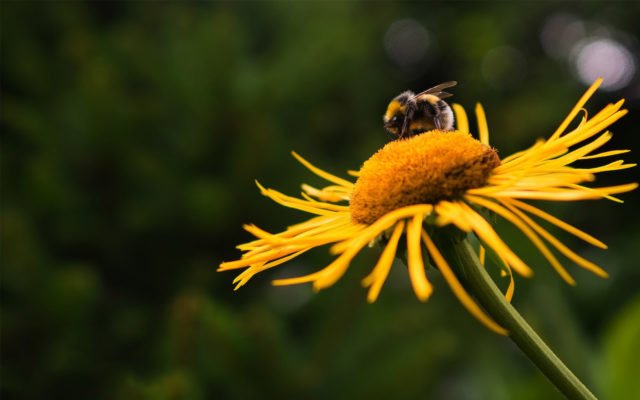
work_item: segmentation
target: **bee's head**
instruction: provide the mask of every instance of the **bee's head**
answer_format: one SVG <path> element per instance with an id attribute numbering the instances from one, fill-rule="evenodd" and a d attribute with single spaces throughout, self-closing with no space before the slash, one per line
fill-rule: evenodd
<path id="1" fill-rule="evenodd" d="M 394 98 L 389 104 L 383 118 L 384 126 L 387 131 L 395 136 L 399 136 L 401 132 L 401 129 L 405 121 L 406 115 L 407 103 L 414 98 L 414 93 L 410 91 L 406 91 Z"/>

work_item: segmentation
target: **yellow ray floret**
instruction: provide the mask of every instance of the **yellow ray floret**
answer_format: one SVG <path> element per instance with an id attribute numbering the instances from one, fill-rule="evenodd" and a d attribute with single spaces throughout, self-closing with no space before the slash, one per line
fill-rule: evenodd
<path id="1" fill-rule="evenodd" d="M 423 231 L 422 236 L 424 242 L 431 256 L 443 275 L 443 276 L 456 296 L 470 313 L 486 326 L 495 332 L 501 334 L 506 335 L 508 332 L 489 317 L 475 302 L 462 286 L 452 270 L 427 233 Z"/>
<path id="2" fill-rule="evenodd" d="M 454 103 L 452 107 L 455 114 L 455 118 L 458 131 L 468 133 L 470 133 L 468 120 L 467 115 L 464 109 L 461 105 Z"/>
<path id="3" fill-rule="evenodd" d="M 426 301 L 430 296 L 433 290 L 432 286 L 426 277 L 422 253 L 420 238 L 421 238 L 423 215 L 419 214 L 415 214 L 408 222 L 407 233 L 407 249 L 408 267 L 409 273 L 415 294 L 422 301 Z"/>
<path id="4" fill-rule="evenodd" d="M 362 280 L 363 286 L 370 287 L 367 298 L 368 302 L 373 303 L 377 299 L 383 285 L 388 275 L 396 255 L 397 246 L 404 228 L 404 221 L 400 221 L 395 227 L 393 232 L 378 261 L 370 274 Z"/>

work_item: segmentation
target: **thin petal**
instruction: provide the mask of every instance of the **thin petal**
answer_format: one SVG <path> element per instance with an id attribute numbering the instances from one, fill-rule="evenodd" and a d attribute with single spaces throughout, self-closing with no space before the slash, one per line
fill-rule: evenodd
<path id="1" fill-rule="evenodd" d="M 595 150 L 601 147 L 609 141 L 610 141 L 613 136 L 611 132 L 607 131 L 591 142 L 580 147 L 564 155 L 553 160 L 548 161 L 546 166 L 553 165 L 560 165 L 564 166 L 572 163 Z"/>
<path id="2" fill-rule="evenodd" d="M 273 284 L 277 286 L 295 284 L 314 281 L 314 289 L 319 290 L 323 289 L 332 285 L 344 275 L 351 261 L 357 254 L 369 241 L 363 238 L 369 237 L 361 232 L 358 236 L 359 240 L 355 241 L 352 246 L 343 253 L 330 264 L 321 270 L 317 272 L 302 277 L 283 279 L 273 281 Z"/>
<path id="3" fill-rule="evenodd" d="M 318 201 L 306 193 L 301 191 L 301 196 L 307 201 L 313 205 L 319 206 L 319 208 L 336 211 L 341 212 L 349 212 L 349 205 L 342 205 L 330 203 L 323 201 Z"/>
<path id="4" fill-rule="evenodd" d="M 390 239 L 371 273 L 363 279 L 362 284 L 365 286 L 370 286 L 367 297 L 368 302 L 372 303 L 376 301 L 383 285 L 387 278 L 396 255 L 398 243 L 405 225 L 404 221 L 399 221 L 396 225 Z"/>
<path id="5" fill-rule="evenodd" d="M 616 112 L 609 116 L 605 119 L 591 126 L 579 128 L 570 134 L 568 134 L 564 137 L 557 139 L 557 144 L 561 144 L 567 147 L 569 147 L 586 140 L 605 129 L 627 114 L 629 110 L 623 109 Z"/>
<path id="6" fill-rule="evenodd" d="M 416 205 L 406 207 L 390 212 L 371 225 L 367 226 L 356 234 L 350 239 L 336 244 L 331 249 L 334 254 L 341 253 L 341 255 L 328 266 L 321 270 L 312 274 L 301 277 L 277 280 L 272 283 L 275 285 L 287 285 L 314 281 L 314 289 L 319 290 L 325 288 L 334 284 L 346 271 L 350 262 L 357 253 L 372 240 L 387 229 L 396 224 L 399 219 L 411 216 L 417 213 L 425 214 L 430 212 L 434 208 L 430 205 Z"/>
<path id="7" fill-rule="evenodd" d="M 464 212 L 465 217 L 472 226 L 475 233 L 485 244 L 489 246 L 497 253 L 502 255 L 519 274 L 526 277 L 532 276 L 533 272 L 503 241 L 487 221 L 470 207 L 463 203 L 458 203 Z"/>
<path id="8" fill-rule="evenodd" d="M 313 196 L 323 201 L 335 202 L 344 201 L 348 201 L 350 198 L 350 194 L 351 190 L 348 190 L 341 186 L 331 186 L 320 189 L 315 188 L 307 184 L 302 184 L 301 186 L 304 192 L 311 196 Z"/>
<path id="9" fill-rule="evenodd" d="M 349 223 L 351 219 L 349 213 L 335 213 L 332 215 L 320 216 L 314 217 L 310 219 L 303 222 L 288 226 L 286 230 L 280 234 L 284 237 L 292 237 L 298 234 L 320 226 L 326 226 L 330 224 L 338 224 Z"/>
<path id="10" fill-rule="evenodd" d="M 411 282 L 415 293 L 420 301 L 427 301 L 434 289 L 426 276 L 422 255 L 420 238 L 420 234 L 422 230 L 423 215 L 417 214 L 408 222 L 407 231 L 408 270 Z"/>
<path id="11" fill-rule="evenodd" d="M 327 209 L 336 206 L 333 204 L 316 202 L 312 202 L 285 195 L 273 189 L 268 189 L 264 187 L 257 181 L 255 182 L 264 196 L 268 197 L 277 203 L 287 207 L 296 209 L 318 215 L 330 215 L 335 213 L 335 210 Z M 331 207 L 323 207 L 322 204 L 325 204 Z"/>
<path id="12" fill-rule="evenodd" d="M 460 104 L 454 103 L 452 106 L 455 116 L 458 131 L 469 133 L 469 125 L 467 115 L 464 109 Z"/>
<path id="13" fill-rule="evenodd" d="M 509 278 L 510 279 L 509 284 L 505 293 L 505 299 L 510 303 L 511 303 L 515 290 L 515 282 L 511 268 L 507 262 L 505 261 L 504 263 L 506 267 L 506 273 L 508 274 Z"/>
<path id="14" fill-rule="evenodd" d="M 266 251 L 258 255 L 248 257 L 235 261 L 221 263 L 217 271 L 223 271 L 248 267 L 251 265 L 263 263 L 283 257 L 301 250 L 304 248 L 309 248 L 306 246 L 289 246 L 291 247 L 280 248 L 272 250 Z"/>
<path id="15" fill-rule="evenodd" d="M 353 187 L 353 183 L 342 178 L 340 178 L 316 167 L 296 153 L 297 152 L 292 152 L 292 155 L 302 164 L 314 173 L 328 181 L 344 187 Z"/>
<path id="16" fill-rule="evenodd" d="M 497 333 L 503 335 L 507 335 L 508 331 L 499 325 L 481 309 L 466 291 L 455 275 L 450 267 L 427 233 L 423 229 L 422 234 L 422 238 L 426 246 L 429 253 L 442 274 L 444 278 L 455 295 L 467 310 L 477 319 L 488 328 Z"/>
<path id="17" fill-rule="evenodd" d="M 455 203 L 447 201 L 441 201 L 436 205 L 435 210 L 438 217 L 436 221 L 436 226 L 444 226 L 452 223 L 461 230 L 465 232 L 470 232 L 472 228 L 469 222 L 463 215 L 464 211 Z"/>
<path id="18" fill-rule="evenodd" d="M 623 203 L 624 201 L 613 196 L 611 194 L 623 193 L 637 188 L 638 184 L 636 183 L 622 185 L 607 187 L 603 187 L 593 188 L 580 185 L 572 184 L 566 186 L 577 189 L 579 191 L 597 194 L 600 193 L 602 198 L 605 198 L 619 203 Z"/>
<path id="19" fill-rule="evenodd" d="M 475 110 L 476 113 L 479 132 L 479 138 L 480 142 L 484 144 L 489 145 L 489 135 L 488 126 L 485 113 L 483 108 L 481 104 L 477 102 Z"/>
<path id="20" fill-rule="evenodd" d="M 543 228 L 532 220 L 526 215 L 515 207 L 511 205 L 507 199 L 503 199 L 502 203 L 525 222 L 559 251 L 567 257 L 583 268 L 603 278 L 608 277 L 608 273 L 595 264 L 578 255 L 566 246 Z"/>
<path id="21" fill-rule="evenodd" d="M 316 280 L 320 277 L 320 273 L 324 270 L 320 270 L 310 274 L 302 276 L 291 278 L 280 279 L 272 281 L 272 285 L 277 286 L 286 286 L 299 284 L 312 282 Z"/>
<path id="22" fill-rule="evenodd" d="M 555 132 L 551 135 L 550 140 L 558 137 L 565 131 L 567 127 L 575 117 L 580 111 L 589 99 L 602 83 L 602 78 L 598 78 L 585 93 L 571 111 L 565 119 L 560 125 Z"/>
<path id="23" fill-rule="evenodd" d="M 236 277 L 233 281 L 236 285 L 234 290 L 237 290 L 244 285 L 256 274 L 264 271 L 279 265 L 299 256 L 307 251 L 307 249 L 300 251 L 265 264 L 253 266 L 249 267 Z"/>
<path id="24" fill-rule="evenodd" d="M 526 154 L 529 154 L 535 151 L 544 145 L 545 141 L 544 139 L 537 139 L 533 146 L 529 148 L 512 154 L 502 159 L 502 165 L 508 164 L 511 161 L 519 158 Z"/>
<path id="25" fill-rule="evenodd" d="M 514 199 L 509 199 L 510 203 L 514 206 L 537 216 L 575 236 L 595 246 L 603 249 L 607 249 L 607 245 L 601 241 L 581 230 L 527 203 Z"/>
<path id="26" fill-rule="evenodd" d="M 249 250 L 241 257 L 244 259 L 275 249 L 295 245 L 306 244 L 309 248 L 310 243 L 316 245 L 331 243 L 343 240 L 350 236 L 353 236 L 353 233 L 363 229 L 365 225 L 354 224 L 347 218 L 328 218 L 321 221 L 315 219 L 290 227 L 286 231 L 276 234 L 271 234 L 260 229 L 252 225 L 245 225 L 244 228 L 256 236 L 260 237 L 260 239 L 237 246 L 242 250 Z"/>
<path id="27" fill-rule="evenodd" d="M 621 150 L 616 150 L 608 151 L 592 155 L 582 157 L 581 159 L 585 160 L 586 159 L 591 159 L 600 158 L 618 155 L 623 154 L 630 152 L 631 151 L 627 149 L 623 149 Z"/>
<path id="28" fill-rule="evenodd" d="M 566 189 L 558 188 L 548 188 L 545 190 L 505 190 L 490 195 L 495 198 L 507 198 L 530 199 L 560 201 L 569 201 L 599 199 L 606 198 L 618 202 L 623 201 L 609 195 L 614 194 L 628 192 L 638 187 L 637 183 L 597 188 L 587 188 L 583 186 L 572 186 Z M 474 189 L 470 189 L 467 193 L 474 194 L 484 194 Z"/>
<path id="29" fill-rule="evenodd" d="M 488 209 L 494 212 L 509 221 L 521 231 L 527 237 L 549 262 L 562 278 L 564 280 L 571 285 L 575 285 L 576 284 L 575 280 L 561 264 L 537 235 L 522 221 L 513 213 L 497 204 L 493 202 L 474 196 L 466 196 L 470 201 Z"/>
<path id="30" fill-rule="evenodd" d="M 421 204 L 397 209 L 386 214 L 375 222 L 364 229 L 368 237 L 368 241 L 373 240 L 378 234 L 395 225 L 396 222 L 400 219 L 410 217 L 418 213 L 425 215 L 429 215 L 433 209 L 433 205 Z M 358 237 L 335 244 L 330 250 L 332 254 L 340 254 L 347 250 L 356 241 L 360 241 Z"/>
<path id="31" fill-rule="evenodd" d="M 615 171 L 627 169 L 637 166 L 635 163 L 631 164 L 624 164 L 624 160 L 618 160 L 599 167 L 587 168 L 575 168 L 572 170 L 579 171 L 583 171 L 588 172 L 593 174 L 598 173 Z"/>
<path id="32" fill-rule="evenodd" d="M 501 254 L 495 253 L 495 255 L 499 261 L 499 267 L 501 267 L 500 272 L 503 277 L 507 275 L 509 276 L 510 280 L 509 284 L 505 293 L 505 299 L 510 303 L 514 295 L 515 287 L 515 280 L 513 276 L 513 271 L 509 264 Z"/>

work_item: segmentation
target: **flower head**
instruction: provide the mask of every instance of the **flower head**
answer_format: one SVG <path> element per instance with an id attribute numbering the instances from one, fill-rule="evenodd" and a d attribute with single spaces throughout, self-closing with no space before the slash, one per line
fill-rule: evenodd
<path id="1" fill-rule="evenodd" d="M 608 105 L 590 119 L 584 114 L 576 129 L 567 129 L 600 84 L 599 79 L 587 91 L 554 133 L 547 140 L 539 140 L 531 147 L 500 160 L 495 150 L 490 147 L 486 118 L 481 105 L 476 106 L 479 141 L 470 136 L 467 117 L 462 106 L 454 105 L 458 127 L 452 132 L 434 130 L 405 139 L 390 142 L 363 164 L 355 183 L 320 170 L 295 153 L 295 157 L 310 170 L 331 184 L 319 189 L 303 184 L 301 198 L 292 197 L 257 184 L 263 194 L 282 205 L 304 211 L 316 216 L 279 233 L 269 233 L 253 225 L 243 227 L 257 238 L 237 247 L 245 253 L 240 260 L 221 263 L 219 270 L 245 269 L 234 281 L 237 290 L 256 274 L 286 262 L 317 246 L 331 245 L 330 252 L 337 256 L 327 267 L 308 275 L 273 281 L 275 285 L 311 283 L 316 290 L 327 288 L 343 277 L 352 259 L 365 247 L 376 240 L 383 244 L 383 250 L 371 273 L 361 281 L 368 289 L 368 302 L 375 302 L 399 250 L 402 236 L 406 237 L 406 258 L 411 284 L 418 299 L 425 301 L 431 296 L 433 288 L 425 272 L 425 260 L 436 267 L 462 304 L 487 327 L 499 333 L 506 332 L 484 312 L 467 292 L 439 250 L 435 238 L 442 227 L 452 226 L 465 233 L 475 235 L 480 243 L 478 250 L 481 260 L 487 248 L 496 254 L 511 282 L 505 295 L 510 299 L 514 289 L 512 270 L 526 278 L 534 272 L 501 238 L 482 213 L 488 211 L 510 222 L 524 234 L 566 282 L 572 285 L 576 282 L 556 257 L 553 249 L 578 265 L 602 277 L 608 276 L 603 269 L 574 252 L 535 221 L 543 220 L 597 247 L 605 249 L 606 245 L 592 236 L 530 204 L 527 200 L 572 201 L 605 198 L 620 202 L 613 195 L 636 189 L 636 183 L 605 187 L 586 187 L 583 183 L 593 181 L 598 173 L 629 168 L 635 165 L 618 160 L 592 168 L 578 168 L 571 165 L 579 160 L 613 157 L 629 150 L 595 152 L 613 137 L 605 129 L 626 114 L 622 101 Z"/>
<path id="2" fill-rule="evenodd" d="M 498 155 L 492 148 L 473 139 L 468 133 L 458 132 L 448 132 L 433 130 L 407 139 L 390 142 L 364 163 L 350 199 L 350 208 L 352 220 L 357 223 L 371 224 L 387 213 L 405 206 L 419 204 L 436 204 L 441 201 L 461 198 L 468 189 L 481 187 L 485 185 L 491 173 L 500 163 Z"/>

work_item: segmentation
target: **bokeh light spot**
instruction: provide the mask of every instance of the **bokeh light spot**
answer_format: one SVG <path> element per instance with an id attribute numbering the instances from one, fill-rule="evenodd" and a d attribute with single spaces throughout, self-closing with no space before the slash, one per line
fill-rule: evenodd
<path id="1" fill-rule="evenodd" d="M 546 19 L 541 29 L 540 36 L 541 43 L 546 53 L 552 57 L 559 60 L 567 59 L 574 45 L 585 38 L 586 34 L 586 30 L 584 22 L 571 14 L 563 13 L 558 13 L 552 15 Z"/>
<path id="2" fill-rule="evenodd" d="M 416 21 L 412 19 L 402 19 L 393 22 L 389 27 L 384 37 L 384 48 L 391 60 L 397 65 L 403 68 L 409 68 L 420 62 L 424 57 L 429 47 L 430 41 L 430 36 L 426 28 Z"/>
<path id="3" fill-rule="evenodd" d="M 636 64 L 633 56 L 629 50 L 619 42 L 609 38 L 595 38 L 585 43 L 581 43 L 576 46 L 574 59 L 576 71 L 580 80 L 586 84 L 589 84 L 599 77 L 603 77 L 602 89 L 612 91 L 620 89 L 628 85 L 635 73 L 636 69 Z"/>

